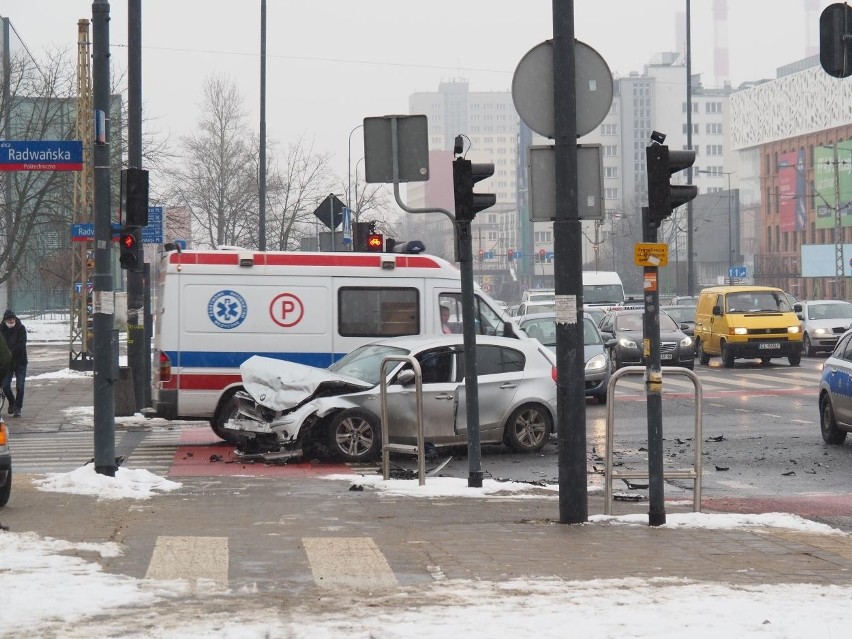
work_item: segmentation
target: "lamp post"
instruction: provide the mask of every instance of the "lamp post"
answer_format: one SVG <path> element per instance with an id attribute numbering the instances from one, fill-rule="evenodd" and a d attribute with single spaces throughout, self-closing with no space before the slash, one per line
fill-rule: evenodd
<path id="1" fill-rule="evenodd" d="M 733 283 L 733 256 L 734 250 L 733 246 L 732 231 L 733 226 L 732 222 L 731 201 L 732 197 L 731 184 L 731 176 L 734 172 L 723 172 L 704 170 L 697 170 L 696 173 L 708 174 L 717 176 L 724 175 L 727 177 L 727 207 L 728 241 L 728 273 L 727 282 L 729 285 Z"/>
<path id="2" fill-rule="evenodd" d="M 360 128 L 364 127 L 363 123 L 354 127 L 350 132 L 348 138 L 348 154 L 347 175 L 348 179 L 347 194 L 347 208 L 351 209 L 351 141 L 353 133 Z"/>

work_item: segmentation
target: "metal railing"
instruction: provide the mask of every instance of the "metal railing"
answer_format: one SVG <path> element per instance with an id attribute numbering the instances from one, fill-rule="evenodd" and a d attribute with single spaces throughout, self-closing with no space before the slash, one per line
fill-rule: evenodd
<path id="1" fill-rule="evenodd" d="M 418 473 L 419 485 L 425 485 L 425 442 L 422 403 L 422 374 L 420 364 L 413 356 L 386 356 L 382 362 L 380 372 L 380 389 L 383 479 L 388 481 L 389 477 L 390 452 L 397 452 L 417 454 L 418 460 Z M 412 445 L 393 443 L 389 443 L 389 433 L 390 425 L 387 408 L 387 365 L 396 362 L 406 362 L 411 365 L 414 373 L 417 421 L 417 445 Z"/>
<path id="2" fill-rule="evenodd" d="M 615 388 L 618 380 L 629 375 L 643 375 L 647 372 L 645 366 L 628 366 L 618 370 L 611 376 L 607 392 L 607 417 L 605 469 L 605 515 L 612 515 L 613 488 L 612 484 L 615 479 L 626 479 L 649 478 L 649 471 L 613 471 L 614 409 Z M 694 384 L 696 397 L 695 406 L 695 437 L 694 464 L 692 469 L 675 469 L 663 471 L 663 479 L 693 479 L 693 512 L 701 512 L 701 488 L 702 466 L 701 452 L 702 436 L 702 388 L 700 380 L 692 370 L 680 367 L 667 367 L 663 375 L 682 375 L 690 378 Z"/>

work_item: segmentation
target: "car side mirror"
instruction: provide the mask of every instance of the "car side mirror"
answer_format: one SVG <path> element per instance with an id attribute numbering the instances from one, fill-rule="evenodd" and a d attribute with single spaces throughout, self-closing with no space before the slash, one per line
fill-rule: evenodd
<path id="1" fill-rule="evenodd" d="M 714 305 L 712 309 L 712 314 L 721 316 L 722 314 L 721 307 L 718 305 Z"/>
<path id="2" fill-rule="evenodd" d="M 399 384 L 404 386 L 413 383 L 415 380 L 415 375 L 414 370 L 410 368 L 406 368 L 400 372 L 397 376 L 396 380 Z"/>
<path id="3" fill-rule="evenodd" d="M 793 307 L 794 310 L 798 315 L 801 320 L 802 316 L 801 315 L 803 311 L 803 307 L 800 303 L 796 303 Z"/>

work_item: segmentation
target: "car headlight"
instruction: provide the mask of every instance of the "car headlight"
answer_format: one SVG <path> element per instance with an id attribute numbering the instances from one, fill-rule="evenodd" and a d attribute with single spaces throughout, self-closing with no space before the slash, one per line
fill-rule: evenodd
<path id="1" fill-rule="evenodd" d="M 680 347 L 683 348 L 689 348 L 692 344 L 692 339 L 688 336 L 686 337 L 680 341 Z"/>
<path id="2" fill-rule="evenodd" d="M 586 362 L 585 369 L 587 371 L 597 371 L 605 369 L 607 366 L 607 360 L 605 354 L 598 354 L 593 357 Z"/>
<path id="3" fill-rule="evenodd" d="M 828 333 L 828 331 L 824 328 L 817 328 L 812 331 L 816 335 L 824 335 Z"/>
<path id="4" fill-rule="evenodd" d="M 623 337 L 618 340 L 619 347 L 620 346 L 623 348 L 638 348 L 637 344 L 634 340 L 627 338 Z"/>
<path id="5" fill-rule="evenodd" d="M 747 335 L 748 333 L 748 329 L 744 327 L 734 327 L 732 333 L 735 335 Z"/>
<path id="6" fill-rule="evenodd" d="M 787 328 L 788 333 L 793 334 L 797 334 L 801 332 L 801 327 L 797 325 L 798 326 L 791 326 Z"/>

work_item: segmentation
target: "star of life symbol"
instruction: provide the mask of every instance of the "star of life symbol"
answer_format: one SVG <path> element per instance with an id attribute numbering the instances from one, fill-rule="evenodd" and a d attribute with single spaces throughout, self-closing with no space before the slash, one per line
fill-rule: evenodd
<path id="1" fill-rule="evenodd" d="M 208 304 L 208 314 L 210 321 L 220 328 L 227 329 L 231 329 L 241 325 L 247 314 L 247 304 L 244 298 L 237 292 L 230 290 L 222 290 L 213 295 Z"/>

